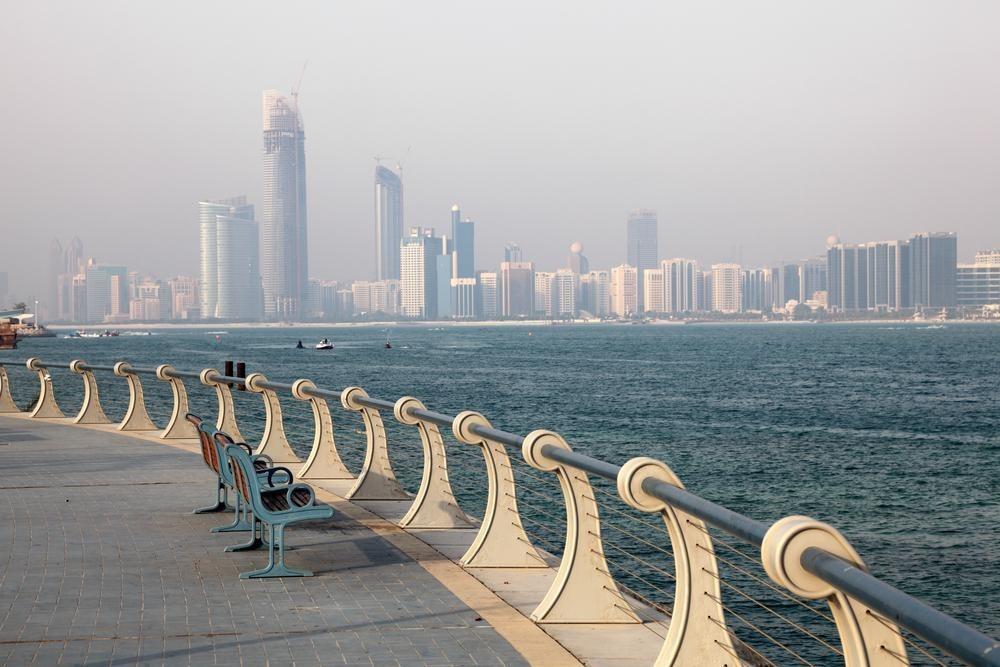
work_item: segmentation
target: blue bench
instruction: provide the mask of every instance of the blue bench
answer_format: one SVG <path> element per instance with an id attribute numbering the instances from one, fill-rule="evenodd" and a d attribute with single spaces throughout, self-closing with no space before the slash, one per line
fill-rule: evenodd
<path id="1" fill-rule="evenodd" d="M 285 563 L 285 542 L 284 529 L 288 525 L 302 521 L 328 519 L 334 514 L 330 506 L 315 504 L 315 493 L 309 485 L 298 483 L 270 486 L 260 476 L 254 467 L 253 461 L 246 451 L 232 443 L 225 448 L 225 455 L 229 461 L 237 491 L 253 514 L 253 521 L 260 524 L 262 533 L 265 526 L 268 530 L 269 559 L 267 566 L 261 569 L 239 574 L 241 579 L 259 578 L 312 576 L 312 572 L 288 568 Z M 274 555 L 276 545 L 278 551 L 277 562 Z"/>

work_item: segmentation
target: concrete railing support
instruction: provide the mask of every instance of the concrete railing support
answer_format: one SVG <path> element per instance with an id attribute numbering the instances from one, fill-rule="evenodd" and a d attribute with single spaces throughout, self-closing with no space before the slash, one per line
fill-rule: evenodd
<path id="1" fill-rule="evenodd" d="M 561 436 L 549 430 L 536 430 L 525 437 L 521 451 L 526 462 L 537 470 L 555 473 L 560 483 L 566 508 L 566 543 L 555 579 L 541 602 L 531 614 L 531 619 L 539 623 L 637 623 L 641 622 L 621 593 L 609 571 L 603 549 L 597 503 L 586 473 L 566 466 L 545 456 L 541 451 L 546 445 L 569 450 L 569 446 Z"/>
<path id="2" fill-rule="evenodd" d="M 265 423 L 260 444 L 255 450 L 255 454 L 268 456 L 276 464 L 287 465 L 291 464 L 298 465 L 301 461 L 291 448 L 286 436 L 283 424 L 283 415 L 280 400 L 274 390 L 266 388 L 261 384 L 267 382 L 267 378 L 261 373 L 252 373 L 246 379 L 246 386 L 249 391 L 262 395 L 265 412 Z"/>
<path id="3" fill-rule="evenodd" d="M 10 383 L 7 370 L 4 366 L 0 365 L 0 413 L 16 413 L 21 412 L 13 399 L 10 389 Z"/>
<path id="4" fill-rule="evenodd" d="M 173 401 L 171 415 L 167 425 L 159 437 L 163 439 L 181 439 L 198 437 L 195 427 L 185 418 L 190 410 L 188 396 L 182 379 L 168 374 L 176 370 L 170 365 L 164 364 L 156 367 L 156 377 L 161 381 L 168 382 L 171 387 Z"/>
<path id="5" fill-rule="evenodd" d="M 40 391 L 38 399 L 30 414 L 31 418 L 64 418 L 65 416 L 56 402 L 51 375 L 40 359 L 33 357 L 27 360 L 26 365 L 28 369 L 34 371 L 38 375 L 40 386 Z"/>
<path id="6" fill-rule="evenodd" d="M 316 389 L 315 383 L 307 379 L 300 379 L 293 383 L 291 392 L 294 398 L 309 402 L 314 420 L 314 435 L 312 447 L 309 456 L 296 475 L 299 480 L 319 480 L 350 479 L 354 477 L 343 463 L 336 446 L 332 419 L 327 401 L 322 398 L 303 393 L 303 389 Z"/>
<path id="7" fill-rule="evenodd" d="M 835 620 L 844 652 L 845 666 L 850 667 L 877 667 L 892 665 L 909 664 L 903 639 L 894 623 L 874 613 L 870 608 L 836 589 L 802 567 L 802 554 L 810 547 L 820 548 L 852 564 L 859 569 L 867 570 L 863 560 L 839 531 L 828 525 L 805 516 L 789 516 L 775 522 L 767 531 L 761 549 L 764 569 L 772 580 L 798 596 L 813 600 L 826 599 Z"/>
<path id="8" fill-rule="evenodd" d="M 680 488 L 685 488 L 667 464 L 647 457 L 639 457 L 629 461 L 621 468 L 617 480 L 618 493 L 627 504 L 641 512 L 660 513 L 670 538 L 676 575 L 674 600 L 668 632 L 655 664 L 659 666 L 698 664 L 727 664 L 738 658 L 731 634 L 727 629 L 722 605 L 718 569 L 711 540 L 704 522 L 649 495 L 642 488 L 642 482 L 650 477 Z"/>
<path id="9" fill-rule="evenodd" d="M 200 380 L 203 385 L 215 388 L 218 401 L 218 414 L 216 422 L 216 429 L 227 434 L 236 442 L 241 442 L 245 441 L 238 428 L 231 389 L 226 383 L 217 381 L 213 378 L 220 376 L 216 369 L 209 368 L 203 370 L 200 374 Z"/>
<path id="10" fill-rule="evenodd" d="M 359 387 L 348 387 L 341 392 L 341 403 L 345 409 L 360 413 L 365 427 L 366 439 L 366 452 L 363 467 L 353 487 L 347 495 L 348 500 L 402 500 L 410 497 L 402 488 L 394 475 L 388 455 L 387 436 L 379 410 L 362 405 L 356 401 L 369 395 Z"/>
<path id="11" fill-rule="evenodd" d="M 119 362 L 114 365 L 114 374 L 126 379 L 129 389 L 129 403 L 124 417 L 117 429 L 124 431 L 152 431 L 158 429 L 149 416 L 146 409 L 141 381 L 138 375 L 131 371 L 130 365 L 126 362 Z"/>
<path id="12" fill-rule="evenodd" d="M 74 419 L 74 423 L 83 424 L 108 424 L 110 421 L 103 410 L 100 401 L 97 381 L 94 372 L 88 369 L 83 360 L 74 360 L 69 365 L 70 370 L 80 375 L 83 381 L 84 391 L 83 402 L 77 415 Z"/>
<path id="13" fill-rule="evenodd" d="M 531 543 L 523 527 L 517 506 L 514 474 L 506 448 L 502 443 L 485 439 L 471 432 L 472 425 L 490 428 L 490 422 L 478 412 L 466 411 L 456 416 L 453 423 L 453 434 L 459 442 L 480 447 L 486 466 L 488 489 L 487 502 L 479 532 L 460 562 L 465 567 L 496 567 L 519 568 L 548 567 Z"/>
<path id="14" fill-rule="evenodd" d="M 424 404 L 414 397 L 402 397 L 395 403 L 394 414 L 399 423 L 418 427 L 423 451 L 423 468 L 421 484 L 410 508 L 398 524 L 403 528 L 471 528 L 475 524 L 459 507 L 452 490 L 448 474 L 445 446 L 438 425 L 412 415 L 413 410 L 425 410 Z"/>

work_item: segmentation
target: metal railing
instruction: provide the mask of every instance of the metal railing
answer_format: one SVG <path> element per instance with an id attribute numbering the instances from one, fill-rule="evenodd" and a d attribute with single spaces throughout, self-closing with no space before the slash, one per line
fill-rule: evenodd
<path id="1" fill-rule="evenodd" d="M 781 650 L 782 659 L 809 664 L 835 659 L 848 665 L 909 664 L 908 648 L 920 659 L 946 664 L 917 638 L 954 659 L 973 665 L 1000 665 L 1000 643 L 872 575 L 846 539 L 835 528 L 807 517 L 791 516 L 767 525 L 687 491 L 665 463 L 641 456 L 618 465 L 573 451 L 557 433 L 540 429 L 523 436 L 495 428 L 479 413 L 468 411 L 453 416 L 430 410 L 412 396 L 391 401 L 370 397 L 361 388 L 325 389 L 304 378 L 292 383 L 273 382 L 258 372 L 240 378 L 213 370 L 181 371 L 167 365 L 147 369 L 120 362 L 113 365 L 53 364 L 32 357 L 24 365 L 38 376 L 39 394 L 28 412 L 33 419 L 60 418 L 50 369 L 64 367 L 84 377 L 84 400 L 74 423 L 109 423 L 101 407 L 95 372 L 114 374 L 128 381 L 129 405 L 118 429 L 160 431 L 160 438 L 193 437 L 182 417 L 189 407 L 184 380 L 194 380 L 215 391 L 217 426 L 241 439 L 231 390 L 234 386 L 262 396 L 263 423 L 257 451 L 269 453 L 276 462 L 301 464 L 297 475 L 306 480 L 344 482 L 343 495 L 352 500 L 402 500 L 410 506 L 397 523 L 404 528 L 478 528 L 460 563 L 473 572 L 482 567 L 559 567 L 531 617 L 538 623 L 659 623 L 666 628 L 657 664 L 711 664 L 735 660 L 747 664 L 775 664 L 755 641 Z M 479 446 L 487 472 L 486 510 L 480 522 L 469 518 L 460 508 L 449 477 L 447 451 L 463 451 L 445 447 L 440 428 L 447 429 L 460 444 Z M 395 479 L 382 412 L 390 411 L 400 425 L 417 427 L 423 449 L 423 475 L 416 493 L 408 493 Z M 365 462 L 356 476 L 340 461 L 328 401 L 361 416 L 365 441 Z M 313 444 L 303 462 L 285 438 L 280 394 L 308 410 L 313 420 Z M 173 399 L 169 424 L 161 430 L 146 415 L 141 375 L 171 384 Z M 0 413 L 21 411 L 13 399 L 7 369 L 0 364 Z M 605 532 L 629 537 L 639 554 L 618 546 Z M 634 564 L 634 569 L 606 557 L 606 549 Z M 751 584 L 772 596 L 768 601 L 747 591 Z M 837 638 L 823 635 L 817 624 L 835 627 Z M 559 545 L 553 532 L 565 522 L 564 543 Z M 560 499 L 551 481 L 556 478 L 565 516 L 555 508 Z M 793 643 L 796 638 L 808 638 L 812 650 Z M 740 630 L 730 628 L 727 618 L 737 620 Z M 663 523 L 643 518 L 658 513 Z M 665 535 L 672 548 L 659 545 Z"/>

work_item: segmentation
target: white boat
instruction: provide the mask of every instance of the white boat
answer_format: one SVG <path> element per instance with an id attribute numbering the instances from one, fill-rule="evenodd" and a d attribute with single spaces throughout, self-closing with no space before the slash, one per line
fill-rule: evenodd
<path id="1" fill-rule="evenodd" d="M 315 349 L 320 350 L 334 350 L 334 343 L 324 337 L 320 342 L 315 345 Z"/>

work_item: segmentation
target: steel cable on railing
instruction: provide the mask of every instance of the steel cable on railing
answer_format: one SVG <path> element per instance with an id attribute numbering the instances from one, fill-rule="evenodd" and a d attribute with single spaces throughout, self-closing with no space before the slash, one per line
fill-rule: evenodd
<path id="1" fill-rule="evenodd" d="M 708 615 L 708 620 L 714 623 L 724 631 L 730 638 L 734 642 L 745 648 L 760 659 L 769 667 L 775 667 L 775 663 L 750 644 L 741 639 L 724 623 Z M 715 639 L 715 643 L 732 655 L 742 663 L 745 660 L 737 654 L 731 651 Z"/>
<path id="2" fill-rule="evenodd" d="M 725 611 L 742 622 L 745 626 L 773 644 L 775 646 L 782 649 L 803 664 L 813 666 L 813 664 L 760 628 L 746 619 L 740 614 L 729 607 L 718 597 L 706 591 L 705 594 L 716 602 Z M 725 627 L 719 620 L 715 622 Z"/>
<path id="3" fill-rule="evenodd" d="M 896 634 L 908 645 L 924 655 L 933 662 L 942 667 L 946 667 L 947 663 L 943 662 L 901 631 L 892 623 L 878 614 L 876 614 L 869 609 L 866 609 L 866 614 L 870 616 L 887 628 L 887 629 Z"/>

